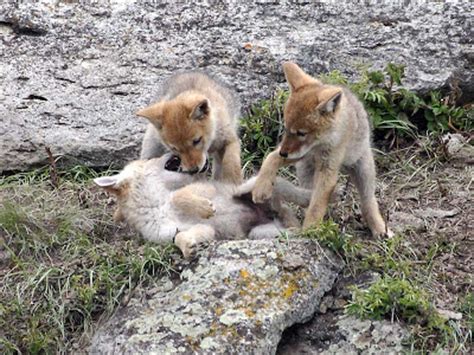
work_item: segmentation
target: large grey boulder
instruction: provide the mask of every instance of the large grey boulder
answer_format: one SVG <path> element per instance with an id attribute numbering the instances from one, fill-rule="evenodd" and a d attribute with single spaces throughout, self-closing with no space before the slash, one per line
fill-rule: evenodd
<path id="1" fill-rule="evenodd" d="M 171 353 L 239 353 L 270 354 L 275 352 L 283 330 L 296 323 L 307 321 L 316 311 L 324 294 L 331 289 L 341 265 L 329 252 L 321 248 L 316 242 L 302 239 L 285 241 L 268 240 L 256 241 L 233 241 L 216 243 L 202 253 L 197 261 L 190 264 L 181 274 L 180 279 L 173 282 L 168 278 L 163 278 L 155 289 L 137 295 L 98 331 L 92 341 L 90 353 L 97 354 L 125 353 L 129 354 L 144 353 L 166 354 Z"/>
<path id="2" fill-rule="evenodd" d="M 295 60 L 312 74 L 338 69 L 352 77 L 360 64 L 372 64 L 378 69 L 390 61 L 407 64 L 408 85 L 420 91 L 445 87 L 457 81 L 464 94 L 463 101 L 473 100 L 472 4 L 468 2 L 451 3 L 433 2 L 419 5 L 403 4 L 397 5 L 379 4 L 303 2 L 215 3 L 174 2 L 151 4 L 131 0 L 94 2 L 94 6 L 53 0 L 35 2 L 2 1 L 0 5 L 0 138 L 0 171 L 23 170 L 47 162 L 46 146 L 57 156 L 62 156 L 61 163 L 107 166 L 136 158 L 145 123 L 133 115 L 135 111 L 152 101 L 159 83 L 173 71 L 200 68 L 212 73 L 236 89 L 247 107 L 258 99 L 268 97 L 284 80 L 280 65 L 283 60 Z"/>

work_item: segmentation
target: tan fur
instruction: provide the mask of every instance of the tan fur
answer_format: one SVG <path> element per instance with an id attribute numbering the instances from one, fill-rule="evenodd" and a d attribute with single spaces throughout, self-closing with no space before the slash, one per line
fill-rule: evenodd
<path id="1" fill-rule="evenodd" d="M 159 101 L 137 112 L 137 115 L 147 118 L 151 123 L 146 132 L 142 147 L 141 158 L 148 159 L 160 156 L 168 150 L 180 156 L 182 170 L 195 173 L 205 166 L 207 155 L 214 156 L 214 179 L 239 184 L 242 180 L 240 156 L 240 144 L 237 133 L 237 122 L 239 114 L 238 102 L 232 92 L 203 73 L 185 73 L 174 76 L 163 85 L 164 89 Z M 197 144 L 193 143 L 198 139 L 202 140 Z"/>
<path id="2" fill-rule="evenodd" d="M 216 190 L 214 187 L 207 184 L 194 183 L 194 184 L 183 187 L 175 192 L 171 200 L 173 206 L 188 215 L 207 219 L 211 217 L 215 214 L 215 209 L 210 199 L 214 197 Z"/>
<path id="3" fill-rule="evenodd" d="M 279 167 L 290 164 L 296 164 L 298 178 L 303 187 L 312 189 L 311 201 L 305 215 L 304 228 L 320 223 L 325 215 L 331 194 L 336 185 L 339 171 L 346 167 L 360 194 L 363 215 L 373 235 L 390 234 L 380 213 L 375 196 L 375 166 L 370 145 L 370 129 L 367 114 L 359 100 L 345 87 L 326 85 L 304 73 L 295 63 L 285 63 L 283 67 L 290 89 L 290 95 L 284 109 L 285 134 L 279 147 L 266 158 L 259 173 L 253 192 L 253 201 L 259 203 L 267 199 L 272 195 L 273 183 Z"/>

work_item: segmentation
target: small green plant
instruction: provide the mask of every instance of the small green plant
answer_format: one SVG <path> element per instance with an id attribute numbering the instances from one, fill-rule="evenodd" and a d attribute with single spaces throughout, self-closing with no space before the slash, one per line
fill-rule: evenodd
<path id="1" fill-rule="evenodd" d="M 328 248 L 336 253 L 340 256 L 347 262 L 353 259 L 360 252 L 361 245 L 354 240 L 350 235 L 341 232 L 338 225 L 330 219 L 324 221 L 317 226 L 305 229 L 298 234 L 299 237 L 316 240 L 323 246 Z"/>
<path id="2" fill-rule="evenodd" d="M 317 240 L 321 245 L 326 247 L 336 252 L 340 253 L 344 252 L 347 242 L 346 236 L 340 232 L 338 225 L 332 220 L 329 219 L 316 226 L 305 229 L 299 234 L 300 237 L 310 239 Z"/>
<path id="3" fill-rule="evenodd" d="M 382 319 L 386 317 L 393 319 L 398 318 L 411 323 L 426 323 L 430 318 L 433 311 L 427 295 L 423 290 L 404 279 L 385 275 L 375 282 L 367 289 L 353 288 L 353 299 L 347 307 L 348 313 L 356 316 L 362 318 Z"/>
<path id="4" fill-rule="evenodd" d="M 441 349 L 445 346 L 463 350 L 465 341 L 463 332 L 456 323 L 451 322 L 440 316 L 432 304 L 426 291 L 409 280 L 385 274 L 366 289 L 352 287 L 353 295 L 352 300 L 346 307 L 347 313 L 363 319 L 373 319 L 380 320 L 385 318 L 391 320 L 403 321 L 412 327 L 412 337 L 411 341 L 413 349 L 436 348 Z"/>
<path id="5" fill-rule="evenodd" d="M 252 171 L 277 144 L 283 129 L 283 106 L 288 96 L 288 91 L 279 90 L 269 99 L 263 100 L 252 106 L 249 112 L 241 121 L 241 134 L 243 161 L 244 169 Z"/>
<path id="6" fill-rule="evenodd" d="M 444 132 L 450 130 L 472 130 L 474 127 L 473 121 L 468 119 L 468 114 L 472 115 L 472 108 L 470 112 L 462 107 L 457 107 L 449 103 L 449 98 L 443 98 L 439 91 L 431 91 L 429 96 L 422 105 L 424 109 L 424 117 L 427 123 L 427 130 L 430 132 Z"/>
<path id="7" fill-rule="evenodd" d="M 363 70 L 359 81 L 351 83 L 337 70 L 324 75 L 320 78 L 326 83 L 346 85 L 363 101 L 376 131 L 397 135 L 414 136 L 417 132 L 425 129 L 429 132 L 440 133 L 450 130 L 455 131 L 460 130 L 469 131 L 474 128 L 474 121 L 470 118 L 474 116 L 473 108 L 458 107 L 450 96 L 443 97 L 439 91 L 432 91 L 425 96 L 421 96 L 403 86 L 403 80 L 405 76 L 405 66 L 389 63 L 383 71 L 375 71 Z"/>
<path id="8" fill-rule="evenodd" d="M 462 302 L 459 308 L 459 310 L 464 316 L 466 320 L 466 322 L 470 331 L 470 336 L 472 340 L 472 336 L 474 333 L 474 292 L 470 291 L 466 296 Z"/>

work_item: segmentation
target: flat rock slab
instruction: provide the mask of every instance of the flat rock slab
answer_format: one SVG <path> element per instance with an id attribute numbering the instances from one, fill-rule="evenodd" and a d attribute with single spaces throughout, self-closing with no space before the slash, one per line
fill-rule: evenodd
<path id="1" fill-rule="evenodd" d="M 379 4 L 305 2 L 216 2 L 206 3 L 186 2 L 141 2 L 132 0 L 84 2 L 43 0 L 36 2 L 0 1 L 0 172 L 30 169 L 49 162 L 45 147 L 61 158 L 58 164 L 99 166 L 120 165 L 137 157 L 146 122 L 133 114 L 153 101 L 160 83 L 173 72 L 181 70 L 201 69 L 209 72 L 236 89 L 243 102 L 244 110 L 259 99 L 270 97 L 278 87 L 287 88 L 280 63 L 285 60 L 296 60 L 308 72 L 317 74 L 337 70 L 354 79 L 362 65 L 380 69 L 390 62 L 405 64 L 407 68 L 406 84 L 413 89 L 424 91 L 458 85 L 463 93 L 462 100 L 466 102 L 473 99 L 474 89 L 473 65 L 472 6 L 470 2 L 431 2 L 424 4 Z"/>
<path id="2" fill-rule="evenodd" d="M 158 287 L 151 292 L 136 296 L 98 331 L 94 337 L 90 349 L 90 353 L 154 353 L 158 354 L 179 353 L 244 353 L 271 354 L 275 352 L 283 330 L 296 323 L 307 321 L 316 311 L 324 294 L 331 289 L 341 266 L 331 254 L 312 240 L 295 240 L 285 241 L 267 240 L 255 241 L 246 240 L 215 243 L 205 251 L 181 273 L 181 281 L 173 283 L 165 277 Z"/>

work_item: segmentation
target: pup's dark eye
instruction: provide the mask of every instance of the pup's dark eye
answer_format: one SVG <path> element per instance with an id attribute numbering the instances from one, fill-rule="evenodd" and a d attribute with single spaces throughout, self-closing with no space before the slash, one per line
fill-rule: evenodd
<path id="1" fill-rule="evenodd" d="M 306 136 L 307 133 L 305 132 L 297 131 L 297 136 L 302 137 Z"/>
<path id="2" fill-rule="evenodd" d="M 202 137 L 200 137 L 193 140 L 193 144 L 194 146 L 198 145 L 202 140 Z"/>

